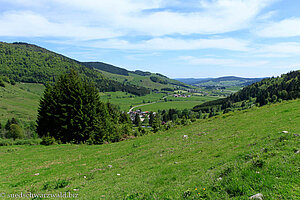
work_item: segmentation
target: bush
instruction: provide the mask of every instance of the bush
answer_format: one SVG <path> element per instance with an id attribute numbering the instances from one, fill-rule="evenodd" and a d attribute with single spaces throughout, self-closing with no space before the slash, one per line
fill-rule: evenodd
<path id="1" fill-rule="evenodd" d="M 13 144 L 13 141 L 10 139 L 0 139 L 0 146 L 9 146 Z"/>
<path id="2" fill-rule="evenodd" d="M 42 142 L 40 144 L 48 146 L 48 145 L 52 145 L 55 144 L 55 138 L 48 135 L 49 136 L 45 136 L 42 138 Z"/>
<path id="3" fill-rule="evenodd" d="M 0 139 L 0 146 L 4 146 L 19 145 L 39 145 L 41 143 L 41 139 L 16 139 L 15 141 L 11 139 Z"/>
<path id="4" fill-rule="evenodd" d="M 5 87 L 4 81 L 0 78 L 0 87 Z"/>
<path id="5" fill-rule="evenodd" d="M 11 124 L 9 130 L 6 135 L 6 138 L 11 138 L 15 140 L 16 139 L 23 139 L 24 137 L 24 132 L 22 128 L 17 124 Z"/>
<path id="6" fill-rule="evenodd" d="M 10 80 L 11 85 L 15 85 L 17 83 L 13 80 Z"/>

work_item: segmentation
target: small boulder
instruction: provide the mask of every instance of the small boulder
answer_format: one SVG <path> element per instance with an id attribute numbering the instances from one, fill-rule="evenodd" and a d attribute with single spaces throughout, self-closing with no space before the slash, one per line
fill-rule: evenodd
<path id="1" fill-rule="evenodd" d="M 263 195 L 261 193 L 257 193 L 259 194 L 256 194 L 250 197 L 249 199 L 263 200 Z"/>
<path id="2" fill-rule="evenodd" d="M 184 139 L 188 139 L 188 135 L 184 135 L 183 137 Z"/>
<path id="3" fill-rule="evenodd" d="M 295 151 L 296 154 L 299 154 L 300 152 L 300 150 Z"/>
<path id="4" fill-rule="evenodd" d="M 290 132 L 286 131 L 282 131 L 282 133 L 285 133 L 286 134 Z"/>
<path id="5" fill-rule="evenodd" d="M 221 181 L 222 179 L 222 177 L 217 178 L 218 181 Z"/>
<path id="6" fill-rule="evenodd" d="M 41 175 L 39 174 L 41 173 L 37 173 L 33 175 L 38 176 Z"/>

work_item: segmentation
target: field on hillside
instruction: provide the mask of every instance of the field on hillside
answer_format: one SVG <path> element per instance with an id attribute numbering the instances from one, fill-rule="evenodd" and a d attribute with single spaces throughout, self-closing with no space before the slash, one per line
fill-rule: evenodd
<path id="1" fill-rule="evenodd" d="M 14 117 L 26 122 L 29 121 L 35 121 L 37 114 L 37 110 L 40 98 L 44 90 L 44 86 L 40 84 L 22 83 L 18 83 L 13 86 L 9 84 L 6 84 L 6 87 L 0 87 L 0 121 L 3 125 L 8 118 Z"/>
<path id="2" fill-rule="evenodd" d="M 141 109 L 144 111 L 154 111 L 172 109 L 170 108 L 182 110 L 185 109 L 191 109 L 195 106 L 203 103 L 209 101 L 213 100 L 218 99 L 218 97 L 200 96 L 193 96 L 189 98 L 181 98 L 167 97 L 168 100 L 171 99 L 173 100 L 171 101 L 166 101 L 168 102 L 163 101 L 156 103 L 147 105 L 139 106 L 135 107 L 135 111 L 137 109 Z"/>
<path id="3" fill-rule="evenodd" d="M 79 199 L 230 199 L 247 199 L 254 194 L 262 193 L 265 199 L 300 199 L 299 171 L 300 161 L 300 154 L 295 152 L 300 148 L 299 138 L 300 130 L 299 122 L 300 118 L 300 99 L 288 102 L 240 111 L 198 121 L 189 126 L 182 127 L 117 143 L 96 146 L 80 145 L 24 146 L 14 146 L 0 147 L 1 160 L 0 165 L 0 183 L 1 193 L 39 193 L 56 194 L 60 192 L 69 192 L 73 194 L 78 194 Z M 188 139 L 183 139 L 183 135 L 188 135 Z"/>
<path id="4" fill-rule="evenodd" d="M 153 93 L 143 96 L 139 96 L 133 95 L 129 93 L 121 92 L 107 92 L 103 93 L 100 93 L 100 97 L 101 101 L 108 102 L 109 102 L 118 106 L 119 106 L 122 111 L 127 111 L 129 110 L 131 106 L 148 103 L 153 102 L 155 102 L 163 98 L 167 94 L 159 93 Z"/>
<path id="5" fill-rule="evenodd" d="M 172 108 L 176 108 L 181 110 L 186 108 L 191 109 L 196 105 L 209 101 L 217 99 L 219 97 L 201 96 L 192 96 L 188 98 L 176 98 L 163 93 L 152 93 L 148 95 L 142 96 L 138 96 L 123 92 L 106 92 L 104 93 L 100 93 L 101 100 L 106 102 L 108 101 L 111 103 L 119 106 L 121 110 L 125 111 L 129 110 L 131 106 L 136 106 L 135 110 L 140 108 L 143 110 L 154 111 Z M 169 100 L 166 102 L 161 98 L 165 97 Z M 148 103 L 153 103 L 148 105 L 138 106 L 139 105 L 146 104 Z M 154 103 L 153 102 L 158 102 Z"/>

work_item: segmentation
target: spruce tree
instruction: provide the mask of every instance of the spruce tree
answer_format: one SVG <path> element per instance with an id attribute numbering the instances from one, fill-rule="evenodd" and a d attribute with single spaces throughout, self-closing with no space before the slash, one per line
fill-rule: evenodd
<path id="1" fill-rule="evenodd" d="M 47 136 L 48 134 L 58 140 L 60 140 L 64 143 L 69 142 L 73 142 L 77 143 L 86 141 L 90 136 L 90 135 L 97 127 L 98 120 L 101 108 L 105 109 L 99 99 L 98 92 L 94 85 L 85 80 L 84 82 L 74 70 L 70 70 L 70 72 L 61 76 L 55 84 L 56 85 L 48 85 L 40 102 L 37 124 L 37 131 L 40 136 Z"/>
<path id="2" fill-rule="evenodd" d="M 140 116 L 137 114 L 135 116 L 134 123 L 136 126 L 140 126 L 141 124 Z"/>

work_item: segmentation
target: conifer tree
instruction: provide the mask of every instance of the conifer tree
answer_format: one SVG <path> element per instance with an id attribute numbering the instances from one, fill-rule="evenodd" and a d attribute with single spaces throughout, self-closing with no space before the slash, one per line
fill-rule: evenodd
<path id="1" fill-rule="evenodd" d="M 61 76 L 54 85 L 48 85 L 40 102 L 37 124 L 37 132 L 41 137 L 48 135 L 64 143 L 68 142 L 72 142 L 76 143 L 83 142 L 90 138 L 92 133 L 95 134 L 95 130 L 99 129 L 99 125 L 103 119 L 102 113 L 107 117 L 107 108 L 100 101 L 97 90 L 94 85 L 85 80 L 83 82 L 75 70 L 70 70 L 70 72 Z M 106 123 L 105 126 L 109 126 Z"/>

